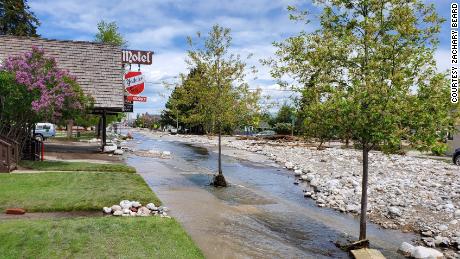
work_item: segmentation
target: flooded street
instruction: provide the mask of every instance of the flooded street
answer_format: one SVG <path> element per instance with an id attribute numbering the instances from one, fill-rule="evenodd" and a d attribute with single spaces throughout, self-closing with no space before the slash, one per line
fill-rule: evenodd
<path id="1" fill-rule="evenodd" d="M 239 159 L 228 154 L 235 151 L 224 149 L 223 164 L 223 172 L 231 186 L 227 188 L 216 188 L 208 186 L 217 167 L 217 153 L 211 149 L 165 140 L 150 135 L 135 133 L 134 137 L 137 144 L 132 143 L 137 150 L 150 150 L 171 151 L 172 159 L 142 157 L 132 154 L 127 157 L 128 164 L 134 166 L 167 207 L 171 208 L 171 213 L 184 227 L 208 258 L 348 258 L 347 254 L 336 247 L 333 242 L 346 239 L 348 234 L 356 236 L 359 228 L 358 219 L 332 210 L 319 208 L 310 200 L 304 198 L 301 187 L 293 185 L 294 177 L 292 173 L 271 164 L 267 165 L 261 157 L 258 162 Z M 373 246 L 381 250 L 383 254 L 389 258 L 402 258 L 396 251 L 402 241 L 411 241 L 412 235 L 390 230 L 383 230 L 369 223 L 368 236 Z M 248 157 L 256 154 L 246 153 Z"/>

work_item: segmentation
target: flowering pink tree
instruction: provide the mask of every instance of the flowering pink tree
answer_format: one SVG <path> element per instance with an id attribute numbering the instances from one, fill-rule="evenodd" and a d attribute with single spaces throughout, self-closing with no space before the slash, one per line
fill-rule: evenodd
<path id="1" fill-rule="evenodd" d="M 58 68 L 56 60 L 45 56 L 45 52 L 41 49 L 34 47 L 31 51 L 18 56 L 12 56 L 7 58 L 0 66 L 0 126 L 0 134 L 6 135 L 21 141 L 28 135 L 28 130 L 23 130 L 40 121 L 48 121 L 57 122 L 75 117 L 84 112 L 91 102 L 91 99 L 85 96 L 76 82 L 76 79 L 66 71 Z"/>

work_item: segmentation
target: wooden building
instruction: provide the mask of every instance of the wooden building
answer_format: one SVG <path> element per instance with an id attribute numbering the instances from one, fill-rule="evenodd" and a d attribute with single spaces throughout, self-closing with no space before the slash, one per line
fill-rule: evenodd
<path id="1" fill-rule="evenodd" d="M 93 97 L 95 102 L 94 105 L 93 113 L 101 116 L 102 131 L 102 145 L 105 145 L 106 139 L 106 115 L 123 112 L 124 106 L 123 70 L 122 63 L 122 51 L 119 47 L 108 44 L 80 41 L 69 41 L 53 40 L 31 37 L 22 37 L 3 35 L 0 38 L 0 61 L 5 59 L 9 56 L 13 56 L 20 55 L 31 50 L 33 46 L 44 49 L 46 55 L 55 58 L 59 68 L 67 70 L 71 74 L 76 77 L 78 82 L 84 93 Z"/>

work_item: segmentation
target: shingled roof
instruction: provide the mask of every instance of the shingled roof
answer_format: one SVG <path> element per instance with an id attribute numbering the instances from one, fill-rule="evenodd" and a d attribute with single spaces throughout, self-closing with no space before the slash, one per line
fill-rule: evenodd
<path id="1" fill-rule="evenodd" d="M 85 93 L 92 96 L 95 100 L 94 110 L 106 109 L 110 111 L 122 111 L 124 104 L 124 91 L 122 77 L 121 48 L 108 44 L 79 41 L 64 41 L 39 38 L 8 36 L 0 36 L 0 61 L 11 55 L 18 55 L 31 50 L 33 46 L 39 47 L 44 49 L 47 56 L 56 58 L 59 67 L 68 71 L 73 75 L 77 77 L 77 81 Z"/>

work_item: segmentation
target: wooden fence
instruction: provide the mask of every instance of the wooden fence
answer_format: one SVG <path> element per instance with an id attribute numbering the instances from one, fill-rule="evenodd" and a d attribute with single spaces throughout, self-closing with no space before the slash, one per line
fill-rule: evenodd
<path id="1" fill-rule="evenodd" d="M 17 168 L 19 161 L 19 143 L 13 140 L 7 138 L 3 136 L 0 136 L 0 172 L 10 172 L 15 169 L 17 169 Z"/>

